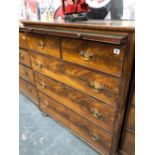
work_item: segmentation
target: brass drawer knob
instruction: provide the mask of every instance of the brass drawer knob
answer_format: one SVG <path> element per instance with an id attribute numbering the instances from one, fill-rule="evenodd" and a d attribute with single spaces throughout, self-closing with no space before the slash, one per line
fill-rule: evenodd
<path id="1" fill-rule="evenodd" d="M 41 81 L 40 85 L 42 89 L 45 89 L 47 87 L 46 83 L 42 82 Z"/>
<path id="2" fill-rule="evenodd" d="M 91 136 L 91 140 L 92 139 L 96 142 L 97 142 L 101 139 L 100 138 L 98 135 L 91 133 L 88 134 Z"/>
<path id="3" fill-rule="evenodd" d="M 43 105 L 43 109 L 44 107 L 46 109 L 48 106 L 49 105 L 47 100 L 46 100 Z"/>
<path id="4" fill-rule="evenodd" d="M 38 66 L 38 68 L 42 69 L 43 65 L 41 62 L 36 63 L 36 66 Z"/>
<path id="5" fill-rule="evenodd" d="M 80 51 L 80 53 L 81 59 L 89 61 L 90 60 L 94 57 L 94 54 L 93 53 L 88 51 L 84 52 L 85 51 Z"/>
<path id="6" fill-rule="evenodd" d="M 93 91 L 98 92 L 102 91 L 104 88 L 104 86 L 99 84 L 98 82 L 90 82 L 90 87 L 92 87 Z"/>
<path id="7" fill-rule="evenodd" d="M 26 70 L 24 73 L 27 77 L 29 74 Z"/>
<path id="8" fill-rule="evenodd" d="M 39 47 L 43 49 L 46 45 L 44 41 L 40 40 L 39 43 Z"/>
<path id="9" fill-rule="evenodd" d="M 82 38 L 82 34 L 81 33 L 77 33 L 77 38 L 80 39 Z"/>
<path id="10" fill-rule="evenodd" d="M 95 109 L 90 108 L 89 110 L 92 115 L 96 118 L 100 118 L 102 115 L 103 114 L 99 113 L 100 112 Z"/>
<path id="11" fill-rule="evenodd" d="M 26 36 L 23 35 L 22 38 L 24 40 L 26 40 Z"/>
<path id="12" fill-rule="evenodd" d="M 19 54 L 20 58 L 20 59 L 24 59 L 24 55 L 21 53 Z"/>
<path id="13" fill-rule="evenodd" d="M 32 91 L 32 87 L 30 86 L 27 87 L 30 92 Z"/>

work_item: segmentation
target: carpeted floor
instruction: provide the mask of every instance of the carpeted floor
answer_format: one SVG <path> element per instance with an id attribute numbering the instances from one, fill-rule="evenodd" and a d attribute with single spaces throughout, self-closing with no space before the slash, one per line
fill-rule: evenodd
<path id="1" fill-rule="evenodd" d="M 77 137 L 75 136 L 64 128 L 64 127 L 60 125 L 54 120 L 48 117 L 44 117 L 38 109 L 31 101 L 21 94 L 19 95 L 20 111 L 20 132 L 19 136 L 20 140 L 19 149 L 20 154 L 18 155 L 98 155 L 98 153 L 85 143 Z"/>

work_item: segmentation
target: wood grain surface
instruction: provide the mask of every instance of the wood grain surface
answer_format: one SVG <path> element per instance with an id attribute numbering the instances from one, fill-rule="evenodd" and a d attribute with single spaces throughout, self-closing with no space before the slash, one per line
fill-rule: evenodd
<path id="1" fill-rule="evenodd" d="M 122 73 L 122 69 L 125 52 L 125 47 L 116 45 L 109 45 L 101 43 L 93 42 L 89 41 L 85 41 L 73 39 L 66 39 L 62 38 L 62 55 L 64 60 L 82 65 L 88 67 L 104 72 L 110 74 L 120 77 L 121 77 Z"/>
<path id="2" fill-rule="evenodd" d="M 39 104 L 38 103 L 38 99 L 37 90 L 35 86 L 21 78 L 19 79 L 20 91 L 29 98 L 35 101 L 35 103 Z"/>
<path id="3" fill-rule="evenodd" d="M 105 132 L 94 124 L 86 119 L 85 119 L 71 110 L 69 109 L 65 106 L 58 103 L 52 99 L 40 93 L 39 94 L 40 104 L 40 108 L 54 118 L 59 121 L 66 126 L 74 131 L 79 135 L 85 140 L 89 142 L 90 144 L 94 145 L 97 149 L 101 150 L 103 154 L 108 155 L 110 150 L 111 146 L 112 137 Z"/>
<path id="4" fill-rule="evenodd" d="M 106 130 L 106 131 L 112 135 L 113 128 L 115 115 L 115 108 L 112 107 L 86 95 L 78 91 L 59 82 L 52 79 L 50 79 L 38 73 L 35 73 L 35 75 L 36 85 L 39 91 L 53 98 L 60 103 L 71 109 L 75 112 L 78 113 L 87 119 Z"/>
<path id="5" fill-rule="evenodd" d="M 120 79 L 113 77 L 107 76 L 109 75 L 100 74 L 91 71 L 87 69 L 81 68 L 83 67 L 78 67 L 72 64 L 71 66 L 70 64 L 43 56 L 37 54 L 31 53 L 31 57 L 33 69 L 47 76 L 57 80 L 81 91 L 90 95 L 91 96 L 101 100 L 115 107 L 117 106 L 116 103 L 119 91 L 119 89 Z"/>
<path id="6" fill-rule="evenodd" d="M 31 67 L 31 64 L 29 52 L 25 50 L 21 49 L 19 49 L 19 61 L 20 63 L 25 65 L 29 67 Z"/>
<path id="7" fill-rule="evenodd" d="M 25 32 L 20 32 L 19 35 L 19 47 L 22 48 L 27 48 L 27 36 Z"/>
<path id="8" fill-rule="evenodd" d="M 121 149 L 119 153 L 121 155 L 135 155 L 135 135 L 131 133 L 128 131 L 126 131 L 123 144 L 122 145 Z"/>
<path id="9" fill-rule="evenodd" d="M 29 34 L 28 37 L 28 48 L 31 50 L 37 51 L 41 53 L 42 53 L 56 57 L 60 58 L 60 45 L 59 38 L 57 37 L 55 37 L 43 35 Z"/>
<path id="10" fill-rule="evenodd" d="M 34 77 L 32 69 L 29 68 L 21 64 L 19 66 L 19 73 L 20 77 L 21 77 L 26 80 L 32 83 L 32 84 L 36 84 L 35 83 Z"/>
<path id="11" fill-rule="evenodd" d="M 132 107 L 129 111 L 129 118 L 127 120 L 128 127 L 124 131 L 122 136 L 122 129 L 126 115 L 126 111 L 129 96 L 129 92 L 133 70 L 135 45 L 134 22 L 124 21 L 93 21 L 69 23 L 70 22 L 50 22 L 52 23 L 41 22 L 23 21 L 24 25 L 21 29 L 20 38 L 20 63 L 26 65 L 31 69 L 31 61 L 32 63 L 32 70 L 35 74 L 35 79 L 36 86 L 23 79 L 25 77 L 22 72 L 25 69 L 21 69 L 22 78 L 20 78 L 20 87 L 23 92 L 32 99 L 35 98 L 38 102 L 37 95 L 39 90 L 39 97 L 40 109 L 64 125 L 101 153 L 104 155 L 114 155 L 118 153 L 128 153 L 130 155 L 134 155 L 134 134 L 133 130 L 135 129 L 134 118 L 134 100 L 130 101 Z M 118 148 L 121 140 L 122 149 Z M 122 139 L 124 135 L 124 142 Z"/>

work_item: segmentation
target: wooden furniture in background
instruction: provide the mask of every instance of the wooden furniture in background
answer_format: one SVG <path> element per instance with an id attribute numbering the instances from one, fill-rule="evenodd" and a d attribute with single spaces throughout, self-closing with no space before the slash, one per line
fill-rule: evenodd
<path id="1" fill-rule="evenodd" d="M 126 112 L 126 116 L 124 118 L 124 124 L 123 128 L 121 141 L 120 144 L 120 149 L 119 151 L 120 155 L 134 155 L 135 153 L 135 78 L 134 76 L 136 75 L 133 75 L 132 83 L 131 86 L 129 95 L 128 104 Z"/>
<path id="2" fill-rule="evenodd" d="M 63 22 L 45 23 L 38 22 L 22 21 L 25 26 L 20 28 L 20 89 L 24 94 L 32 99 L 37 103 L 40 110 L 46 113 L 69 129 L 75 134 L 81 138 L 102 154 L 109 155 L 115 155 L 118 151 L 118 145 L 120 140 L 123 121 L 129 89 L 129 86 L 131 77 L 134 58 L 134 27 L 132 22 L 103 21 L 99 23 L 91 21 L 76 23 L 67 23 Z"/>

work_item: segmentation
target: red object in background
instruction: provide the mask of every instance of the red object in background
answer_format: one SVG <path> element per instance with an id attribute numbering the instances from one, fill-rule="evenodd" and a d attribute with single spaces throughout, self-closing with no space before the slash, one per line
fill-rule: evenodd
<path id="1" fill-rule="evenodd" d="M 29 6 L 30 4 L 31 12 L 36 13 L 37 8 L 36 3 L 36 1 L 34 0 L 28 0 Z"/>
<path id="2" fill-rule="evenodd" d="M 63 10 L 64 8 L 64 14 L 68 14 L 81 13 L 87 13 L 89 11 L 89 7 L 85 0 L 71 0 L 73 1 L 69 0 L 62 0 Z"/>
<path id="3" fill-rule="evenodd" d="M 62 2 L 62 6 L 59 7 L 55 12 L 54 19 L 58 19 L 60 16 L 62 19 L 66 19 L 64 18 L 67 17 L 67 16 L 76 14 L 78 15 L 82 13 L 86 13 L 90 10 L 88 5 L 85 0 L 61 0 Z M 82 16 L 84 17 L 81 17 L 79 19 L 81 18 L 81 20 L 86 20 L 86 17 Z M 72 16 L 73 20 L 75 19 L 74 16 Z"/>

